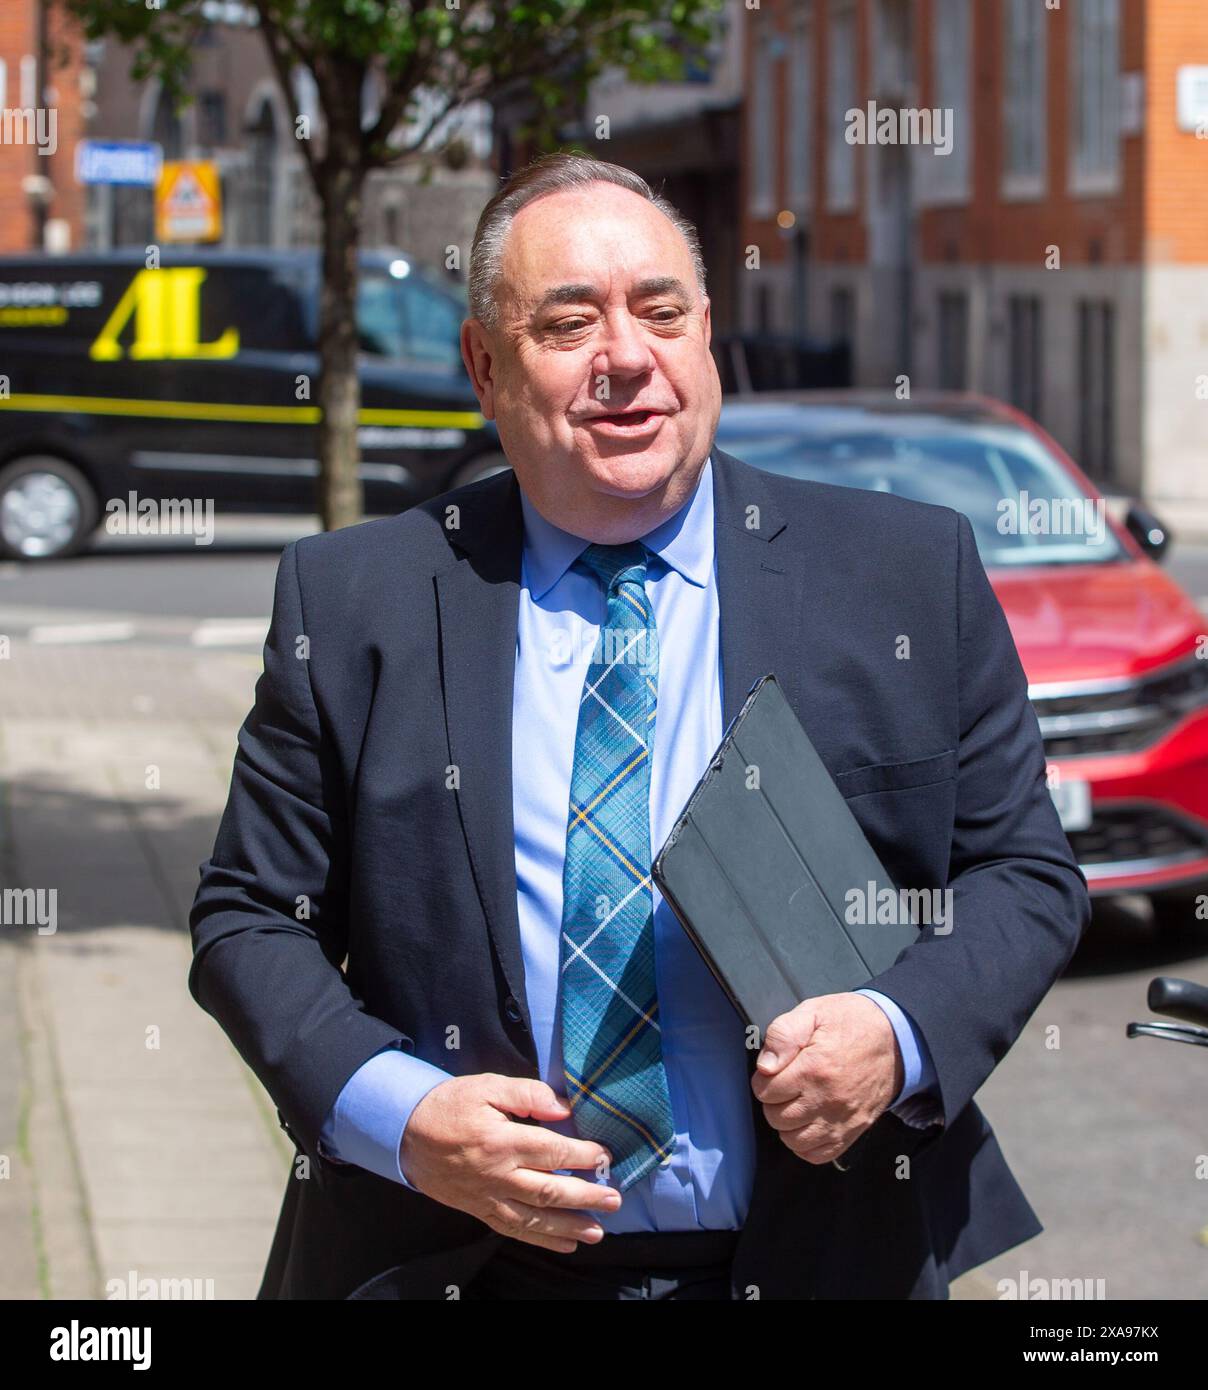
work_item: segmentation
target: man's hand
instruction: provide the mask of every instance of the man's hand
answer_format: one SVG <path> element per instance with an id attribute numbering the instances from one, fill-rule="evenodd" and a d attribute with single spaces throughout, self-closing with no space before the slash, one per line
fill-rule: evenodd
<path id="1" fill-rule="evenodd" d="M 751 1084 L 755 1095 L 762 1103 L 765 1117 L 791 1151 L 808 1162 L 821 1165 L 840 1156 L 886 1109 L 904 1084 L 904 1069 L 891 1021 L 872 999 L 852 993 L 839 993 L 807 1000 L 769 1025 Z"/>
<path id="2" fill-rule="evenodd" d="M 605 1233 L 583 1210 L 616 1211 L 621 1205 L 621 1194 L 614 1188 L 555 1173 L 559 1169 L 603 1169 L 612 1159 L 600 1144 L 513 1121 L 511 1115 L 546 1121 L 566 1120 L 572 1108 L 543 1082 L 488 1073 L 450 1079 L 434 1087 L 415 1107 L 406 1126 L 400 1151 L 400 1163 L 409 1183 L 435 1200 L 473 1215 L 500 1234 L 562 1253 L 573 1252 L 580 1240 L 595 1244 Z"/>

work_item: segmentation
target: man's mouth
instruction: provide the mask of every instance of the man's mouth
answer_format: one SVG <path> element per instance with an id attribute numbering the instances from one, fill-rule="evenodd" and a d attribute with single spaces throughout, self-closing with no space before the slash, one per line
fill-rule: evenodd
<path id="1" fill-rule="evenodd" d="M 602 426 L 621 429 L 639 429 L 664 417 L 662 412 L 649 410 L 631 410 L 590 417 L 587 423 L 592 426 Z"/>

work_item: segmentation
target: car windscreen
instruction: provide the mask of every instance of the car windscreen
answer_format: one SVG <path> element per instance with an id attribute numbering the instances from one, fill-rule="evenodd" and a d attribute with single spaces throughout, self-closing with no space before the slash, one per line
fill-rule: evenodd
<path id="1" fill-rule="evenodd" d="M 793 418 L 761 423 L 759 406 L 746 406 L 728 413 L 724 407 L 716 439 L 719 447 L 756 467 L 789 476 L 878 491 L 953 508 L 969 517 L 984 565 L 1018 568 L 1027 565 L 1093 563 L 1124 558 L 1123 549 L 1107 523 L 1103 500 L 1087 497 L 1072 477 L 1034 435 L 1013 426 L 983 421 L 969 422 L 943 416 L 900 416 L 896 422 L 872 413 L 805 408 Z"/>

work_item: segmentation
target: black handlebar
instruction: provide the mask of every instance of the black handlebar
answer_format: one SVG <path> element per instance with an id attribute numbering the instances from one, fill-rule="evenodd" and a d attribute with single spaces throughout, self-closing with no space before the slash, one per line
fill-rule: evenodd
<path id="1" fill-rule="evenodd" d="M 1147 1003 L 1150 1010 L 1197 1026 L 1208 1026 L 1208 988 L 1183 979 L 1168 977 L 1157 977 L 1150 982 L 1147 997 Z"/>
<path id="2" fill-rule="evenodd" d="M 1128 1024 L 1126 1032 L 1128 1038 L 1146 1036 L 1208 1047 L 1208 987 L 1174 977 L 1156 977 L 1151 981 L 1147 996 L 1149 1009 L 1183 1021 L 1177 1024 L 1157 1022 Z"/>

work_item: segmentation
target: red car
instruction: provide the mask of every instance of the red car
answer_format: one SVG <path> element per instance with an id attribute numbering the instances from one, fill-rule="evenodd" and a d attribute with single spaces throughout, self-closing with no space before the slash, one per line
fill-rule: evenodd
<path id="1" fill-rule="evenodd" d="M 1049 759 L 1051 792 L 1092 894 L 1145 892 L 1186 921 L 1188 899 L 1208 887 L 1208 619 L 1156 562 L 1168 542 L 1163 526 L 1137 505 L 1122 526 L 1112 519 L 1101 494 L 1047 432 L 1013 408 L 981 396 L 935 393 L 898 401 L 891 393 L 780 393 L 730 397 L 724 403 L 716 441 L 724 450 L 769 471 L 838 484 L 879 489 L 954 508 L 970 518 L 984 563 L 1010 624 L 1026 672 Z"/>

